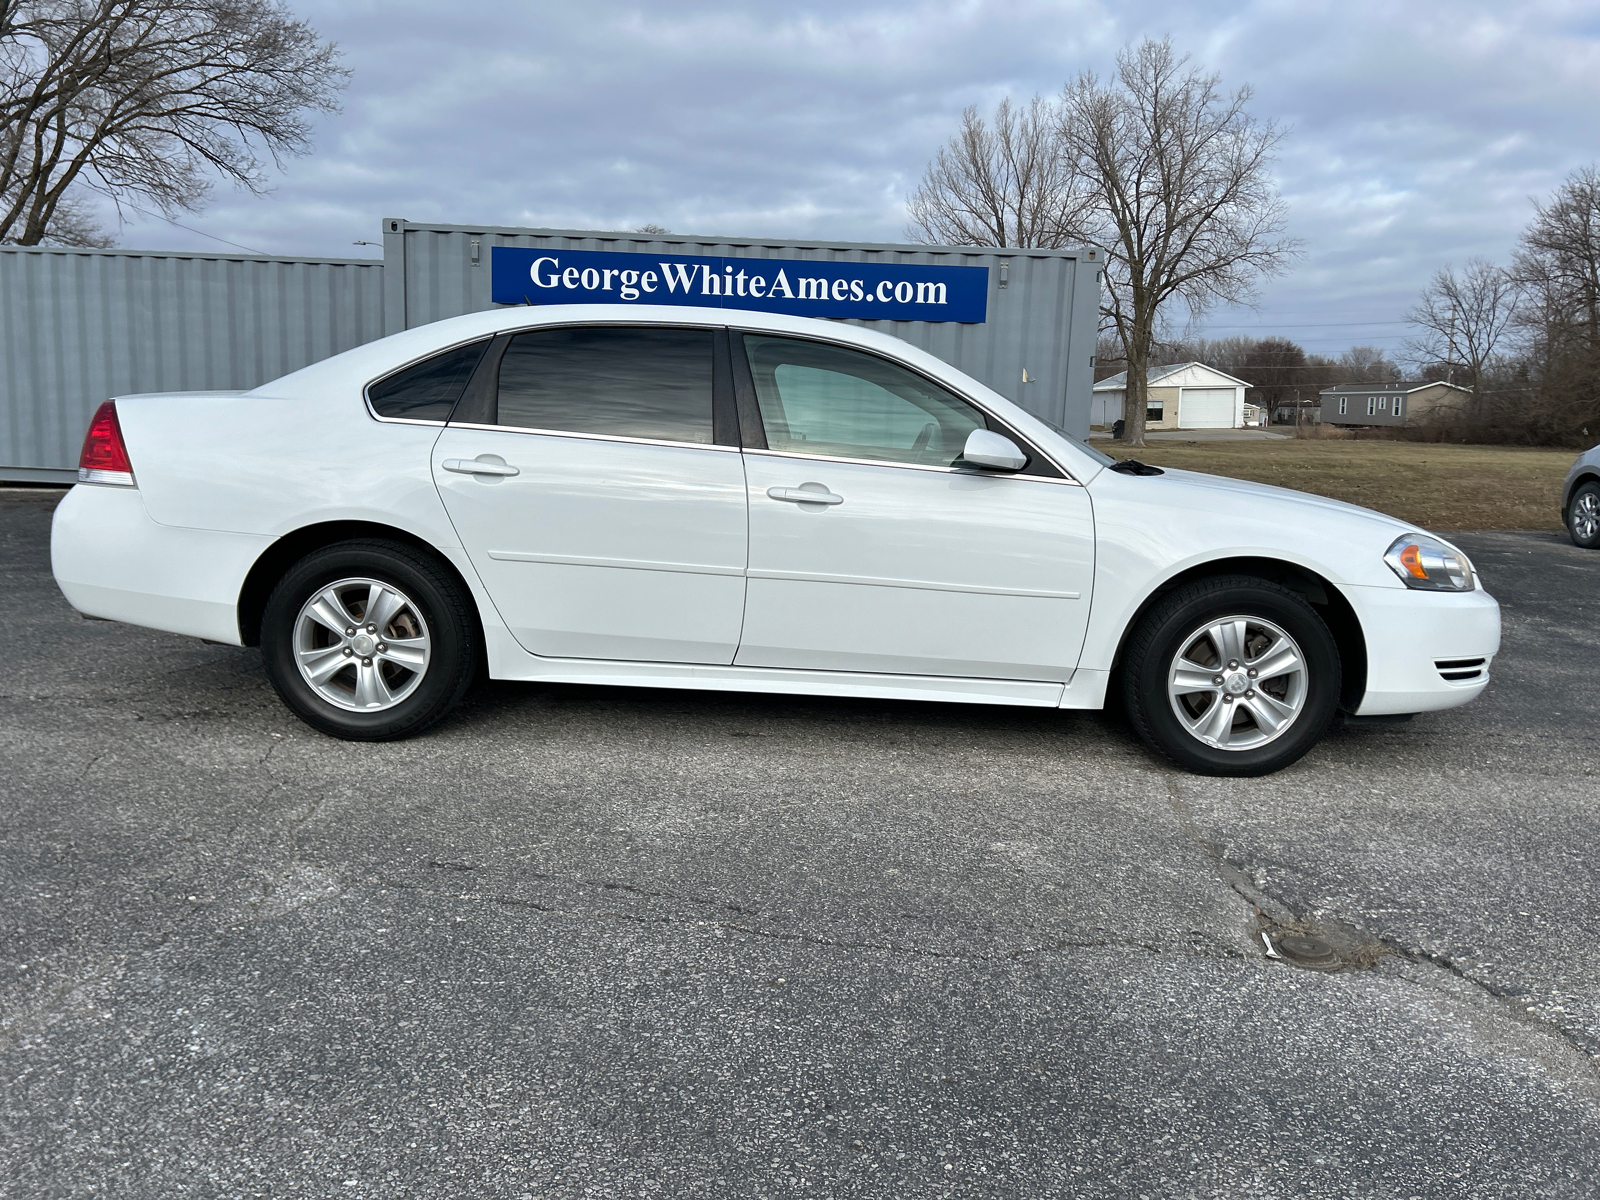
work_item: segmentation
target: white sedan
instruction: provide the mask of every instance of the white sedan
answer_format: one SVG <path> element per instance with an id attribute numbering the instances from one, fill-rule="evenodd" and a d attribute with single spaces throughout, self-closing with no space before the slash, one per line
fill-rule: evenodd
<path id="1" fill-rule="evenodd" d="M 337 737 L 376 740 L 413 735 L 446 715 L 477 677 L 1100 709 L 1114 684 L 1143 740 L 1181 766 L 1203 773 L 1259 776 L 1299 759 L 1341 711 L 1360 718 L 1464 705 L 1483 691 L 1500 636 L 1499 611 L 1461 550 L 1384 515 L 1308 495 L 1199 474 L 1118 464 L 922 351 L 874 331 L 816 320 L 722 310 L 575 306 L 504 309 L 441 321 L 362 346 L 244 393 L 180 393 L 123 397 L 103 405 L 86 437 L 79 479 L 54 516 L 52 563 L 61 590 L 81 613 L 261 649 L 269 678 L 287 705 L 311 726 Z"/>

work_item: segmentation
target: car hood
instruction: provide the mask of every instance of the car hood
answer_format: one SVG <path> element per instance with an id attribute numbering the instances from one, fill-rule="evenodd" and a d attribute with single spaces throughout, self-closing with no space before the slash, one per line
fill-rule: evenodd
<path id="1" fill-rule="evenodd" d="M 1123 553 L 1158 571 L 1174 571 L 1211 559 L 1242 555 L 1295 561 L 1337 584 L 1402 587 L 1381 556 L 1396 538 L 1418 529 L 1393 517 L 1361 507 L 1288 489 L 1190 471 L 1166 469 L 1158 477 L 1123 474 L 1107 469 L 1088 485 L 1094 503 L 1096 535 L 1102 558 L 1110 565 Z"/>
<path id="2" fill-rule="evenodd" d="M 1370 522 L 1394 531 L 1395 535 L 1412 531 L 1419 531 L 1419 527 L 1375 510 L 1301 491 L 1227 477 L 1164 467 L 1164 472 L 1186 488 L 1195 489 L 1206 493 L 1253 499 L 1278 504 L 1291 504 L 1306 509 L 1336 514 L 1346 519 L 1353 518 Z"/>

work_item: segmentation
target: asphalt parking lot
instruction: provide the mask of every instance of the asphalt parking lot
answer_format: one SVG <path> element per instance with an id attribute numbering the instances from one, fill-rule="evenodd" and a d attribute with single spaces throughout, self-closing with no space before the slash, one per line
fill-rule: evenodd
<path id="1" fill-rule="evenodd" d="M 48 575 L 49 492 L 0 491 L 0 582 L 9 619 L 0 646 L 0 1197 L 232 1197 L 1593 1196 L 1600 1180 L 1600 802 L 1593 692 L 1600 667 L 1600 559 L 1551 534 L 1462 535 L 1506 615 L 1506 645 L 1484 700 L 1404 725 L 1341 728 L 1293 769 L 1259 781 L 1203 780 L 1160 766 L 1114 717 L 1029 710 L 511 685 L 487 685 L 436 732 L 401 745 L 347 745 L 312 734 L 277 703 L 252 652 L 76 617 Z M 1324 975 L 1265 958 L 1260 928 L 1320 933 L 1372 967 Z"/>

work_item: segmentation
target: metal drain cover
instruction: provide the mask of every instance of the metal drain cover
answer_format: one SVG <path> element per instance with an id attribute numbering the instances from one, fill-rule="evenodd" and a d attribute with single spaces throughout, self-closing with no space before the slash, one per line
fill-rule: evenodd
<path id="1" fill-rule="evenodd" d="M 1330 945 L 1317 938 L 1299 935 L 1288 935 L 1278 941 L 1277 948 L 1282 955 L 1300 966 L 1323 970 L 1334 970 L 1343 965 L 1341 959 Z"/>

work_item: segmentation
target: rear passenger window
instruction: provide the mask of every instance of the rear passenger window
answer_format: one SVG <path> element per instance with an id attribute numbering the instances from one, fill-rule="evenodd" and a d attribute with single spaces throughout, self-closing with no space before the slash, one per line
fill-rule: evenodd
<path id="1" fill-rule="evenodd" d="M 446 422 L 489 343 L 481 341 L 450 350 L 410 367 L 369 386 L 367 394 L 374 411 L 383 417 L 427 421 Z"/>
<path id="2" fill-rule="evenodd" d="M 713 441 L 712 407 L 714 334 L 711 330 L 627 327 L 584 327 L 533 331 L 513 337 L 499 365 L 498 425 L 572 433 L 709 444 Z"/>

